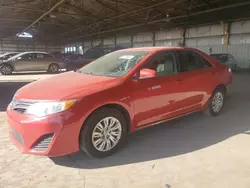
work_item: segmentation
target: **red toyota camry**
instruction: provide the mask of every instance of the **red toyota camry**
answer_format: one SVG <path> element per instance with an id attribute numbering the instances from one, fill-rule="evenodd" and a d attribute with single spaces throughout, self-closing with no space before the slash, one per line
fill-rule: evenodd
<path id="1" fill-rule="evenodd" d="M 18 90 L 14 96 L 7 110 L 9 125 L 9 134 L 12 140 L 23 153 L 51 156 L 65 155 L 82 150 L 94 157 L 104 157 L 110 155 L 122 146 L 128 133 L 139 129 L 198 111 L 205 110 L 212 116 L 216 116 L 222 111 L 228 86 L 232 80 L 231 69 L 206 54 L 195 49 L 176 47 L 154 47 L 150 48 L 138 48 L 121 50 L 106 55 L 75 72 L 69 72 L 31 83 Z"/>

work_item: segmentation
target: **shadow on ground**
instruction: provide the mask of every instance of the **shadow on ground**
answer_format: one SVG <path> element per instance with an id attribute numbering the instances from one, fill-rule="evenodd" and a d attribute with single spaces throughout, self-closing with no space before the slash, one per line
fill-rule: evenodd
<path id="1" fill-rule="evenodd" d="M 0 112 L 5 111 L 6 111 L 6 109 L 8 105 L 11 101 L 16 91 L 20 88 L 29 83 L 27 82 L 0 82 Z"/>
<path id="2" fill-rule="evenodd" d="M 210 117 L 202 113 L 197 113 L 171 122 L 142 130 L 130 135 L 127 146 L 117 153 L 107 158 L 101 159 L 92 158 L 81 152 L 67 156 L 52 158 L 50 159 L 56 164 L 76 168 L 80 168 L 91 169 L 124 165 L 148 161 L 152 161 L 152 165 L 154 164 L 153 160 L 171 157 L 189 153 L 209 147 L 239 134 L 249 134 L 250 126 L 250 118 L 249 114 L 250 104 L 250 88 L 243 85 L 244 81 L 250 79 L 250 75 L 240 75 L 236 74 L 234 82 L 232 86 L 231 95 L 228 99 L 223 112 L 219 117 Z"/>

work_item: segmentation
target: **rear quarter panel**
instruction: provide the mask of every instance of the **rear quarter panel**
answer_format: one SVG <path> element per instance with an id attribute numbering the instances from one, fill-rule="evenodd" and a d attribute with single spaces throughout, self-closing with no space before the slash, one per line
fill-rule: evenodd
<path id="1" fill-rule="evenodd" d="M 225 86 L 232 83 L 232 72 L 229 72 L 229 68 L 228 66 L 221 63 L 213 57 L 212 57 L 205 53 L 198 50 L 194 50 L 197 52 L 205 58 L 213 67 L 212 72 L 213 70 L 213 76 L 212 76 L 210 81 L 212 81 L 212 88 L 208 89 L 210 90 L 210 94 L 212 94 L 212 93 L 217 86 L 221 85 L 225 85 Z"/>

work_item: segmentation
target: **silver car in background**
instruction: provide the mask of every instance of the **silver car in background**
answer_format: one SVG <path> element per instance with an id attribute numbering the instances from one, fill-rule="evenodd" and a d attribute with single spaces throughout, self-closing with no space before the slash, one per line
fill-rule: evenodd
<path id="1" fill-rule="evenodd" d="M 5 52 L 7 53 L 0 54 L 0 64 L 6 62 L 7 62 L 8 59 L 20 53 L 18 52 Z"/>
<path id="2" fill-rule="evenodd" d="M 64 69 L 66 67 L 65 63 L 55 58 L 51 55 L 45 52 L 31 51 L 29 52 L 24 52 L 16 55 L 10 58 L 5 62 L 1 64 L 0 65 L 0 73 L 3 75 L 8 75 L 12 73 L 13 71 L 17 72 L 22 71 L 47 71 L 50 73 L 57 73 L 60 69 Z"/>
<path id="3" fill-rule="evenodd" d="M 210 56 L 214 57 L 215 58 L 222 63 L 229 66 L 232 70 L 235 70 L 237 67 L 237 60 L 232 56 L 234 55 L 228 54 L 211 54 Z"/>

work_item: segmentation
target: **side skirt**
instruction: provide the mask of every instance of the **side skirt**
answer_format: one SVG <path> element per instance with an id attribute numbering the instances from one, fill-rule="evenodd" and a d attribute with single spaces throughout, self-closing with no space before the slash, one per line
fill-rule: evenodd
<path id="1" fill-rule="evenodd" d="M 194 113 L 199 112 L 203 110 L 203 108 L 198 110 L 197 110 L 184 114 L 177 116 L 164 120 L 159 121 L 151 124 L 146 125 L 142 127 L 136 128 L 135 131 L 136 131 L 146 128 L 156 125 L 166 122 L 176 119 L 186 116 L 187 116 Z"/>

